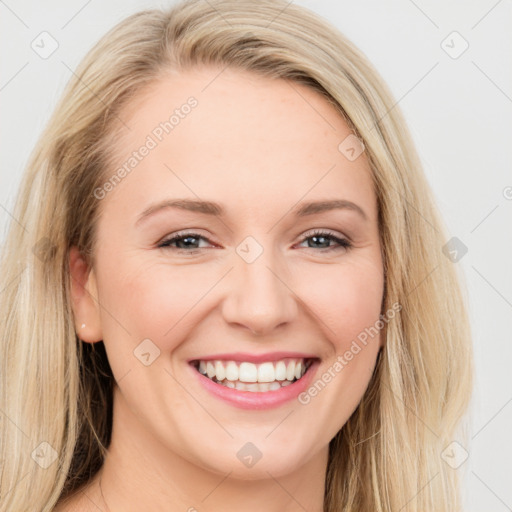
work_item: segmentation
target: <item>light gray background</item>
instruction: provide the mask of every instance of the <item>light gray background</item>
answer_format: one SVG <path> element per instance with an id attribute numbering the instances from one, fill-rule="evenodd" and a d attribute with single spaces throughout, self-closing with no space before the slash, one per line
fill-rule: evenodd
<path id="1" fill-rule="evenodd" d="M 464 474 L 465 511 L 471 512 L 512 510 L 512 371 L 512 271 L 512 115 L 512 6 L 510 0 L 448 1 L 405 0 L 319 1 L 296 0 L 329 20 L 363 50 L 388 83 L 410 126 L 428 178 L 450 231 L 467 246 L 468 251 L 458 263 L 466 277 L 474 336 L 477 379 L 473 410 L 472 443 L 466 447 L 470 457 L 456 470 Z M 0 122 L 0 235 L 3 240 L 24 165 L 71 72 L 94 42 L 116 23 L 131 13 L 144 8 L 167 6 L 174 2 L 133 0 L 49 0 L 39 3 L 27 0 L 0 0 L 0 99 L 2 116 Z M 30 47 L 43 31 L 48 31 L 60 46 L 45 60 Z M 469 45 L 468 49 L 455 59 L 465 42 L 452 32 L 456 30 Z"/>

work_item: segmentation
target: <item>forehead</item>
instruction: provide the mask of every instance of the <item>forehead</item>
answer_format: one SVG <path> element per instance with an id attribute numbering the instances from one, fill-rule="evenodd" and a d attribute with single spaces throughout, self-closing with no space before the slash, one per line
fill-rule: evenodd
<path id="1" fill-rule="evenodd" d="M 113 147 L 114 161 L 111 172 L 123 165 L 130 170 L 111 196 L 127 194 L 144 201 L 151 195 L 164 194 L 179 197 L 186 195 L 204 197 L 213 195 L 220 201 L 249 208 L 284 201 L 296 203 L 303 197 L 309 198 L 346 195 L 365 203 L 370 216 L 375 216 L 375 201 L 369 167 L 364 153 L 352 162 L 340 149 L 340 144 L 352 135 L 350 129 L 338 111 L 319 93 L 304 85 L 280 79 L 270 79 L 248 71 L 210 67 L 202 67 L 167 74 L 141 91 L 120 113 L 120 117 L 131 128 L 122 133 Z M 145 156 L 133 158 L 146 145 Z M 133 165 L 125 166 L 131 157 Z"/>

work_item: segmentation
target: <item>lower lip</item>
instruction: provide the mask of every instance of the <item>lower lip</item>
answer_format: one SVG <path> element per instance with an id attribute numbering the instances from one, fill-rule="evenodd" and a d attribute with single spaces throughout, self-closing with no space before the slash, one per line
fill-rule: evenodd
<path id="1" fill-rule="evenodd" d="M 319 360 L 315 360 L 310 366 L 306 372 L 300 379 L 289 385 L 273 391 L 259 392 L 244 391 L 231 388 L 216 383 L 202 374 L 190 364 L 190 367 L 206 390 L 216 397 L 238 408 L 260 410 L 275 408 L 297 398 L 298 395 L 307 389 L 319 365 Z"/>

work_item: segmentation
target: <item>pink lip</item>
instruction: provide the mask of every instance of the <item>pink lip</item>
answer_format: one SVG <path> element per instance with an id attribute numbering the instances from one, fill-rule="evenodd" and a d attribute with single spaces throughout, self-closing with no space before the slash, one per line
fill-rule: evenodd
<path id="1" fill-rule="evenodd" d="M 263 410 L 277 407 L 296 398 L 309 387 L 312 380 L 321 361 L 317 357 L 303 376 L 302 378 L 287 386 L 274 391 L 260 392 L 243 391 L 226 387 L 211 380 L 197 371 L 193 365 L 189 365 L 191 370 L 204 388 L 215 397 L 220 399 L 236 407 L 243 409 Z M 286 357 L 303 357 L 303 355 L 288 356 Z M 218 355 L 211 359 L 219 358 Z M 234 355 L 230 353 L 230 357 Z"/>
<path id="2" fill-rule="evenodd" d="M 189 363 L 193 361 L 204 360 L 202 361 L 215 360 L 220 360 L 242 362 L 246 361 L 256 364 L 269 361 L 269 362 L 281 360 L 287 358 L 294 358 L 298 359 L 302 358 L 307 359 L 318 359 L 318 356 L 311 354 L 307 354 L 296 352 L 283 352 L 262 353 L 258 355 L 247 353 L 243 353 L 239 352 L 235 353 L 226 353 L 203 356 L 188 360 Z"/>

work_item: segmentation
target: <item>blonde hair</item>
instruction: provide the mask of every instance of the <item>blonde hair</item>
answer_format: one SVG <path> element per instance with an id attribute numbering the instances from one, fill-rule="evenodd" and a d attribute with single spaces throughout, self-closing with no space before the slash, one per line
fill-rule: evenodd
<path id="1" fill-rule="evenodd" d="M 248 70 L 270 78 L 286 79 L 310 86 L 334 105 L 357 136 L 363 141 L 377 198 L 385 275 L 384 312 L 398 302 L 403 308 L 383 332 L 386 341 L 367 391 L 353 415 L 330 443 L 324 511 L 454 512 L 460 509 L 458 473 L 442 460 L 442 452 L 456 437 L 470 401 L 473 367 L 469 322 L 459 276 L 453 263 L 441 252 L 447 236 L 402 115 L 386 85 L 362 53 L 330 25 L 307 9 L 279 0 L 194 0 L 181 3 L 168 10 L 147 10 L 128 17 L 104 36 L 79 65 L 39 142 L 26 169 L 1 262 L 5 289 L 0 296 L 1 432 L 0 511 L 48 511 L 92 478 L 101 466 L 111 436 L 112 374 L 101 342 L 91 345 L 78 341 L 70 301 L 69 248 L 74 245 L 94 264 L 95 229 L 100 209 L 93 191 L 105 181 L 110 163 L 113 134 L 124 129 L 119 114 L 135 95 L 169 70 L 205 64 Z M 57 454 L 54 464 L 37 464 L 36 446 L 45 461 Z"/>

